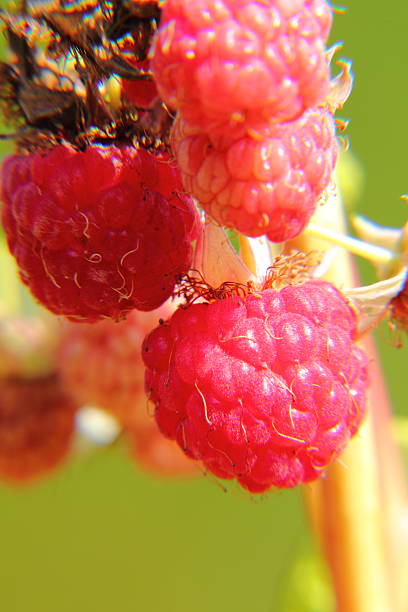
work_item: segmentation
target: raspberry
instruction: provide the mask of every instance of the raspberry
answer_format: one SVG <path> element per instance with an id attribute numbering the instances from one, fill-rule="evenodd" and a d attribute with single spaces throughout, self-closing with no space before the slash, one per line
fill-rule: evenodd
<path id="1" fill-rule="evenodd" d="M 329 64 L 325 54 L 325 44 L 331 25 L 331 9 L 324 0 L 271 0 L 264 2 L 249 0 L 202 0 L 198 3 L 187 0 L 167 0 L 163 7 L 160 25 L 153 46 L 151 65 L 160 95 L 169 106 L 182 112 L 184 116 L 210 129 L 219 122 L 230 125 L 251 124 L 261 121 L 286 121 L 297 117 L 306 109 L 323 101 L 329 90 Z"/>
<path id="2" fill-rule="evenodd" d="M 169 164 L 165 156 L 156 156 L 129 146 L 88 146 L 83 153 L 65 145 L 60 145 L 47 152 L 12 156 L 5 161 L 2 174 L 3 221 L 10 250 L 17 260 L 23 282 L 29 286 L 34 296 L 51 311 L 68 319 L 92 322 L 108 317 L 117 320 L 133 309 L 152 310 L 164 302 L 173 292 L 176 276 L 189 269 L 192 259 L 191 241 L 196 237 L 199 217 L 191 198 L 181 193 L 178 173 Z"/>
<path id="3" fill-rule="evenodd" d="M 144 337 L 158 322 L 161 316 L 168 317 L 172 310 L 166 305 L 159 310 L 149 313 L 134 311 L 129 314 L 126 320 L 118 323 L 108 320 L 94 324 L 75 325 L 67 323 L 61 338 L 57 359 L 59 368 L 59 373 L 66 388 L 76 399 L 79 404 L 94 404 L 113 414 L 122 425 L 132 430 L 145 427 L 152 420 L 149 416 L 144 391 L 144 373 L 141 355 L 141 347 Z"/>
<path id="4" fill-rule="evenodd" d="M 226 145 L 218 140 L 213 142 L 210 136 L 195 126 L 179 118 L 174 125 L 172 133 L 172 144 L 186 190 L 194 196 L 211 216 L 220 223 L 251 236 L 267 235 L 270 240 L 280 242 L 293 238 L 301 232 L 311 217 L 324 190 L 328 186 L 337 156 L 337 147 L 333 117 L 327 110 L 315 108 L 307 111 L 296 121 L 274 125 L 263 136 L 247 135 Z"/>
<path id="5" fill-rule="evenodd" d="M 167 304 L 158 311 L 147 313 L 132 311 L 126 320 L 119 323 L 107 320 L 97 324 L 79 325 L 67 323 L 62 335 L 57 358 L 59 374 L 66 389 L 79 405 L 94 404 L 114 415 L 123 427 L 132 459 L 145 470 L 156 475 L 166 476 L 189 475 L 197 472 L 196 464 L 186 457 L 175 443 L 163 437 L 148 410 L 144 388 L 144 370 L 141 355 L 141 345 L 146 333 L 151 330 L 161 317 L 169 316 L 172 310 Z"/>
<path id="6" fill-rule="evenodd" d="M 62 390 L 56 377 L 50 376 L 39 378 L 26 378 L 16 376 L 0 381 L 0 477 L 14 484 L 29 482 L 57 467 L 66 457 L 70 450 L 74 432 L 74 422 L 75 406 Z"/>
<path id="7" fill-rule="evenodd" d="M 340 292 L 331 283 L 310 279 L 302 285 L 289 285 L 279 290 L 267 289 L 242 297 L 231 295 L 222 300 L 195 304 L 177 310 L 171 319 L 151 332 L 144 341 L 143 356 L 146 367 L 145 387 L 155 407 L 155 417 L 163 434 L 176 441 L 189 457 L 201 461 L 210 472 L 225 479 L 236 478 L 243 487 L 253 492 L 262 492 L 273 486 L 283 488 L 314 480 L 340 453 L 357 430 L 364 416 L 367 382 L 367 358 L 354 344 L 357 316 Z"/>

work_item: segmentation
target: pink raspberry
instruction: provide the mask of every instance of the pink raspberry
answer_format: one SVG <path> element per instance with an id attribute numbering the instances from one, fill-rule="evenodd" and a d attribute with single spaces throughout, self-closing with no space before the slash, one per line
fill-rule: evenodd
<path id="1" fill-rule="evenodd" d="M 315 210 L 320 196 L 329 184 L 336 160 L 337 154 L 334 120 L 329 112 L 321 108 L 315 108 L 307 111 L 296 121 L 274 125 L 261 135 L 249 134 L 227 144 L 180 118 L 176 120 L 172 132 L 172 144 L 186 190 L 194 196 L 211 216 L 221 224 L 232 227 L 249 236 L 267 235 L 270 240 L 279 242 L 294 238 L 303 230 Z"/>
<path id="2" fill-rule="evenodd" d="M 323 101 L 329 90 L 329 64 L 324 50 L 331 24 L 331 10 L 325 0 L 271 0 L 264 2 L 249 0 L 168 0 L 164 3 L 160 25 L 153 47 L 151 66 L 161 97 L 172 108 L 182 111 L 184 116 L 210 130 L 214 123 L 233 125 L 248 125 L 264 121 L 286 121 L 297 117 L 306 109 Z"/>
<path id="3" fill-rule="evenodd" d="M 178 175 L 165 156 L 157 156 L 130 146 L 92 145 L 81 153 L 66 145 L 58 145 L 48 152 L 11 156 L 4 162 L 2 173 L 3 222 L 10 250 L 17 260 L 23 282 L 29 286 L 34 296 L 51 311 L 73 320 L 91 322 L 108 317 L 116 320 L 124 317 L 132 309 L 151 310 L 163 303 L 173 292 L 176 276 L 188 270 L 192 260 L 192 241 L 196 236 L 199 218 L 191 198 L 182 193 Z"/>
<path id="4" fill-rule="evenodd" d="M 159 322 L 160 317 L 167 318 L 175 309 L 166 303 L 161 309 L 149 313 L 132 311 L 125 320 L 118 323 L 108 320 L 94 324 L 77 325 L 72 323 L 67 323 L 63 330 L 57 355 L 58 372 L 66 390 L 76 401 L 78 405 L 93 404 L 114 415 L 123 428 L 131 459 L 148 472 L 161 476 L 191 475 L 198 472 L 196 463 L 187 458 L 176 443 L 162 436 L 149 409 L 144 390 L 144 370 L 141 353 L 141 347 L 144 336 Z"/>
<path id="5" fill-rule="evenodd" d="M 219 301 L 195 304 L 177 310 L 171 319 L 151 332 L 143 344 L 143 358 L 147 368 L 145 382 L 147 392 L 156 409 L 155 416 L 160 429 L 168 437 L 176 440 L 189 457 L 201 461 L 209 471 L 222 478 L 236 478 L 242 486 L 253 492 L 262 492 L 273 486 L 285 488 L 316 479 L 339 454 L 357 430 L 364 416 L 367 382 L 367 360 L 363 352 L 354 345 L 357 315 L 333 284 L 312 279 L 302 285 L 286 286 L 280 290 L 267 289 L 242 297 L 231 296 Z"/>
<path id="6" fill-rule="evenodd" d="M 62 391 L 58 379 L 54 376 L 39 378 L 28 378 L 16 376 L 0 381 L 0 478 L 15 484 L 22 484 L 30 482 L 56 468 L 66 457 L 70 451 L 74 432 L 74 418 L 76 408 L 69 397 Z"/>

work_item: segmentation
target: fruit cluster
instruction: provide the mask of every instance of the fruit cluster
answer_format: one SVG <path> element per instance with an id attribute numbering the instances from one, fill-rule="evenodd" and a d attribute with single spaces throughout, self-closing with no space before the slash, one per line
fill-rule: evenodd
<path id="1" fill-rule="evenodd" d="M 115 415 L 144 464 L 160 471 L 189 472 L 197 459 L 214 475 L 236 480 L 249 491 L 260 492 L 274 487 L 288 487 L 317 478 L 345 447 L 364 417 L 367 368 L 365 355 L 356 347 L 358 312 L 333 285 L 313 278 L 313 267 L 303 254 L 276 259 L 263 279 L 247 278 L 246 285 L 227 277 L 221 287 L 211 287 L 200 268 L 208 232 L 197 204 L 217 223 L 234 229 L 239 240 L 261 236 L 280 243 L 300 235 L 329 187 L 337 155 L 329 56 L 325 47 L 333 15 L 326 0 L 211 0 L 121 1 L 92 1 L 69 8 L 34 4 L 3 17 L 13 59 L 1 65 L 3 114 L 15 123 L 17 152 L 3 162 L 1 179 L 2 219 L 10 250 L 19 265 L 21 278 L 39 302 L 72 322 L 62 338 L 56 366 L 66 392 L 75 398 L 76 406 L 93 403 Z M 147 415 L 140 356 L 142 337 L 160 316 L 162 321 L 144 340 L 145 388 L 161 432 L 174 443 L 159 437 Z M 171 296 L 182 298 L 176 310 L 165 304 L 163 313 L 142 314 L 138 311 L 154 311 Z"/>

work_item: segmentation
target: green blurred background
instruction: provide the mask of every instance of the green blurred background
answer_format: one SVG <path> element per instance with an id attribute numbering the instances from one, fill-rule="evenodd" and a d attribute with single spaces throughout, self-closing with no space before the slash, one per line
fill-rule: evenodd
<path id="1" fill-rule="evenodd" d="M 333 606 L 325 573 L 313 548 L 303 510 L 300 490 L 253 498 L 233 487 L 226 492 L 212 480 L 202 477 L 195 481 L 158 481 L 146 476 L 129 463 L 120 449 L 111 450 L 72 463 L 63 471 L 37 486 L 21 491 L 0 487 L 0 606 L 6 612 L 83 612 L 87 611 L 154 612 L 227 612 L 332 612 Z M 358 206 L 361 212 L 384 224 L 399 226 L 407 219 L 407 205 L 398 197 L 408 190 L 407 160 L 408 52 L 407 44 L 408 2 L 401 0 L 387 4 L 361 0 L 350 1 L 346 15 L 336 15 L 332 41 L 344 40 L 342 55 L 352 59 L 356 78 L 351 98 L 341 114 L 352 120 L 347 134 L 364 170 L 364 186 Z M 406 415 L 407 380 L 401 374 L 408 350 L 392 348 L 388 330 L 384 327 L 379 334 L 384 366 L 396 412 Z M 367 265 L 361 269 L 366 280 L 374 278 Z"/>

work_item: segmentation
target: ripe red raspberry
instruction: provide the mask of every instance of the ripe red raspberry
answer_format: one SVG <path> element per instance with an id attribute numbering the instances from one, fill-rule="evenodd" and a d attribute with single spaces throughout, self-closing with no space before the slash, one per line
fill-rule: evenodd
<path id="1" fill-rule="evenodd" d="M 129 147 L 90 145 L 83 153 L 61 144 L 47 152 L 12 156 L 4 162 L 2 174 L 3 223 L 7 235 L 9 247 L 19 266 L 22 279 L 30 288 L 34 296 L 51 311 L 70 319 L 91 322 L 108 317 L 118 320 L 132 309 L 149 310 L 156 308 L 172 294 L 176 275 L 187 271 L 192 261 L 191 241 L 196 237 L 199 217 L 191 198 L 182 193 L 177 171 L 169 165 L 167 158 Z"/>
<path id="2" fill-rule="evenodd" d="M 66 388 L 80 405 L 94 404 L 113 414 L 123 426 L 133 430 L 146 427 L 152 420 L 149 414 L 144 389 L 144 370 L 141 355 L 141 345 L 146 334 L 158 324 L 160 317 L 167 318 L 173 310 L 165 304 L 160 310 L 149 313 L 134 311 L 130 313 L 125 321 L 115 322 L 108 320 L 94 324 L 80 326 L 67 323 L 61 338 L 57 358 L 59 373 Z"/>
<path id="3" fill-rule="evenodd" d="M 286 121 L 297 117 L 306 109 L 323 101 L 329 90 L 329 64 L 324 50 L 331 24 L 331 10 L 325 0 L 271 0 L 264 2 L 249 0 L 203 0 L 199 2 L 188 0 L 167 0 L 164 4 L 159 28 L 153 47 L 151 66 L 161 97 L 170 107 L 182 111 L 185 117 L 200 123 L 206 129 L 211 129 L 213 123 L 219 122 L 230 125 L 251 124 L 266 121 Z"/>
<path id="4" fill-rule="evenodd" d="M 294 238 L 303 230 L 313 213 L 320 197 L 329 184 L 337 155 L 337 147 L 333 115 L 321 108 L 315 108 L 307 111 L 296 121 L 274 125 L 262 135 L 247 135 L 227 144 L 213 138 L 196 126 L 181 119 L 176 120 L 172 132 L 172 144 L 186 190 L 194 196 L 211 216 L 223 225 L 232 227 L 249 236 L 267 235 L 270 240 L 279 242 Z"/>
<path id="5" fill-rule="evenodd" d="M 66 457 L 70 450 L 74 432 L 74 421 L 75 407 L 72 402 L 61 389 L 59 382 L 55 376 L 49 376 L 42 378 L 26 378 L 17 376 L 0 381 L 0 478 L 15 484 L 29 482 L 57 467 Z"/>
<path id="6" fill-rule="evenodd" d="M 145 382 L 147 392 L 156 409 L 155 416 L 161 431 L 168 437 L 176 440 L 188 456 L 201 461 L 210 472 L 227 479 L 235 478 L 251 492 L 262 492 L 273 486 L 285 488 L 316 479 L 339 454 L 357 430 L 364 416 L 367 381 L 367 358 L 353 342 L 356 331 L 356 314 L 334 286 L 324 281 L 310 280 L 301 285 L 286 286 L 280 290 L 268 289 L 243 297 L 230 297 L 209 303 L 197 303 L 177 311 L 169 321 L 153 330 L 143 344 L 143 357 L 147 368 Z"/>

